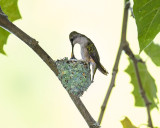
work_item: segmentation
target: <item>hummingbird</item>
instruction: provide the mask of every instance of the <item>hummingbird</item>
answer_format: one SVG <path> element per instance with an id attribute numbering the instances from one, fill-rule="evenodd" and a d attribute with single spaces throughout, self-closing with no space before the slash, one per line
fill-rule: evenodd
<path id="1" fill-rule="evenodd" d="M 81 55 L 83 60 L 91 64 L 92 66 L 92 82 L 93 82 L 95 74 L 97 69 L 99 69 L 99 71 L 105 75 L 109 74 L 108 73 L 105 68 L 104 68 L 100 62 L 100 58 L 97 50 L 94 44 L 89 38 L 82 34 L 75 31 L 74 31 L 70 33 L 69 37 L 72 47 L 71 59 L 76 59 L 74 55 L 74 46 L 75 44 L 79 44 L 81 48 Z"/>

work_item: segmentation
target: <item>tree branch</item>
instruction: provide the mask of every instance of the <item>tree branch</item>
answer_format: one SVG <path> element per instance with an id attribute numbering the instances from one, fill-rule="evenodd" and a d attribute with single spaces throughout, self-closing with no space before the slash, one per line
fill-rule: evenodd
<path id="1" fill-rule="evenodd" d="M 123 18 L 122 29 L 121 40 L 117 55 L 113 69 L 112 74 L 111 82 L 110 83 L 109 88 L 106 95 L 102 105 L 101 108 L 100 114 L 98 119 L 98 123 L 101 124 L 105 110 L 109 99 L 109 97 L 113 88 L 115 85 L 115 81 L 118 70 L 118 67 L 121 55 L 123 48 L 124 43 L 126 40 L 126 32 L 127 28 L 128 14 L 128 10 L 130 6 L 130 3 L 129 2 L 125 2 L 125 5 Z"/>
<path id="2" fill-rule="evenodd" d="M 138 83 L 140 90 L 141 95 L 145 103 L 147 109 L 148 119 L 148 126 L 152 128 L 153 128 L 152 118 L 151 117 L 150 110 L 150 106 L 151 104 L 148 99 L 146 95 L 143 87 L 141 81 L 139 72 L 138 67 L 138 62 L 140 62 L 144 63 L 141 59 L 137 59 L 134 55 L 130 48 L 129 49 L 129 45 L 127 41 L 126 40 L 127 21 L 128 19 L 128 9 L 130 9 L 130 5 L 129 0 L 127 3 L 126 0 L 125 1 L 126 3 L 125 4 L 123 20 L 122 29 L 121 41 L 117 55 L 115 63 L 113 68 L 112 77 L 109 87 L 109 88 L 106 95 L 103 103 L 101 107 L 101 111 L 98 119 L 98 122 L 100 125 L 103 118 L 104 113 L 109 99 L 109 97 L 114 86 L 116 75 L 118 71 L 118 67 L 121 54 L 122 50 L 126 51 L 125 52 L 132 60 L 134 64 L 136 74 Z"/>
<path id="3" fill-rule="evenodd" d="M 24 32 L 11 22 L 8 19 L 7 15 L 5 15 L 1 9 L 0 7 L 0 26 L 11 33 L 13 33 L 15 35 L 27 44 L 33 51 L 39 55 L 39 56 L 48 66 L 55 74 L 57 76 L 58 74 L 58 70 L 55 61 L 41 48 L 37 41 L 28 35 Z M 80 98 L 77 97 L 69 93 L 70 96 L 72 100 L 83 117 L 87 123 L 90 128 L 98 128 L 100 127 L 97 123 L 92 117 L 80 99 Z"/>
<path id="4" fill-rule="evenodd" d="M 80 99 L 80 98 L 77 97 L 70 93 L 69 94 L 72 100 L 75 104 L 77 107 L 79 111 L 82 115 L 86 121 L 90 128 L 100 128 L 100 125 L 95 121 L 87 110 L 84 105 Z"/>
<path id="5" fill-rule="evenodd" d="M 129 46 L 128 42 L 125 42 L 125 44 L 123 48 L 123 49 L 125 52 L 130 58 L 133 62 L 134 66 L 137 79 L 141 95 L 145 103 L 146 109 L 147 109 L 148 119 L 148 126 L 151 128 L 153 128 L 152 118 L 151 117 L 150 110 L 150 106 L 151 104 L 148 99 L 145 93 L 145 91 L 142 84 L 139 72 L 138 66 L 138 62 L 142 62 L 144 65 L 144 63 L 141 59 L 137 59 L 134 55 L 132 51 Z"/>

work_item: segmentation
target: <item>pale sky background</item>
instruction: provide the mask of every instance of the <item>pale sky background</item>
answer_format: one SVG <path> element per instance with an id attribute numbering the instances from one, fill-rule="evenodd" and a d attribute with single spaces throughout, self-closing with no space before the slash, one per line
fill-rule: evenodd
<path id="1" fill-rule="evenodd" d="M 42 47 L 54 60 L 66 57 L 70 57 L 71 53 L 71 45 L 68 36 L 71 31 L 75 30 L 88 36 L 94 43 L 98 49 L 102 64 L 110 73 L 107 77 L 97 71 L 94 82 L 81 98 L 94 119 L 97 120 L 99 115 L 100 109 L 102 103 L 110 82 L 113 66 L 119 45 L 121 33 L 123 6 L 123 0 L 102 0 L 98 1 L 94 0 L 19 0 L 19 8 L 23 19 L 13 22 L 25 32 L 37 40 Z M 60 82 L 54 74 L 46 65 L 29 47 L 16 37 L 10 34 L 7 44 L 4 48 L 8 56 L 0 55 L 0 106 L 0 127 L 3 128 L 88 128 L 86 123 L 73 103 L 65 90 L 62 86 Z M 116 81 L 116 86 L 113 90 L 108 104 L 102 124 L 102 128 L 122 128 L 120 121 L 126 116 L 130 118 L 133 123 L 137 126 L 141 124 L 147 123 L 147 114 L 145 108 L 134 107 L 134 98 L 131 93 L 134 87 L 130 84 L 130 78 L 124 71 L 128 64 L 127 56 L 122 52 L 119 69 Z M 127 38 L 134 53 L 138 54 L 139 50 L 137 38 L 137 31 L 134 19 L 130 15 L 128 25 Z M 147 62 L 148 69 L 156 80 L 158 89 L 160 92 L 160 78 L 159 80 L 160 69 L 155 66 L 146 55 L 142 51 L 141 55 Z M 152 113 L 153 122 L 155 126 L 160 126 L 160 113 L 155 108 Z M 77 44 L 75 51 L 76 58 L 80 58 L 79 47 Z M 158 94 L 159 100 L 160 98 L 160 94 Z"/>

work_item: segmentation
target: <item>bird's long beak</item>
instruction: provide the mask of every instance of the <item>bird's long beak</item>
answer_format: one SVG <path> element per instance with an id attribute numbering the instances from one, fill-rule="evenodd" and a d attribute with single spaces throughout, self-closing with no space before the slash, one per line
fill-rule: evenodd
<path id="1" fill-rule="evenodd" d="M 71 59 L 76 59 L 74 55 L 74 45 L 72 43 L 72 48 Z"/>

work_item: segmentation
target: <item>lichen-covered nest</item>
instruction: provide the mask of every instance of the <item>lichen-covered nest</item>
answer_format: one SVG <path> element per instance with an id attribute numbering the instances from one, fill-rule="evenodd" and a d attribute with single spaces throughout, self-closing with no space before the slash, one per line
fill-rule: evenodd
<path id="1" fill-rule="evenodd" d="M 69 92 L 79 97 L 80 96 L 82 96 L 84 92 L 85 91 L 87 90 L 91 83 L 91 81 L 90 66 L 87 62 L 80 60 L 72 59 L 68 60 L 68 58 L 63 58 L 65 59 L 57 60 L 56 63 L 57 67 L 59 72 L 58 77 L 62 84 L 65 89 Z"/>

